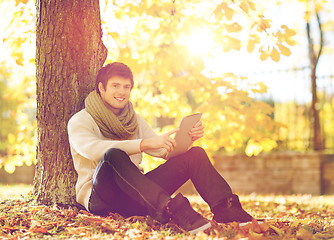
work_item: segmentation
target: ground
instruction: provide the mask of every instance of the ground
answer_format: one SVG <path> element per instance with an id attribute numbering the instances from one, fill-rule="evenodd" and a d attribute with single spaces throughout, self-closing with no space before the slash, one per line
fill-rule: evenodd
<path id="1" fill-rule="evenodd" d="M 321 196 L 301 195 L 260 195 L 256 194 L 240 195 L 241 203 L 246 210 L 257 219 L 265 219 L 265 223 L 259 224 L 255 221 L 245 226 L 241 227 L 236 223 L 218 225 L 215 221 L 211 221 L 213 227 L 196 235 L 190 235 L 171 222 L 163 226 L 149 217 L 134 217 L 125 219 L 116 214 L 104 218 L 92 215 L 85 211 L 73 208 L 62 208 L 56 205 L 52 206 L 44 206 L 36 205 L 31 196 L 31 185 L 0 185 L 0 239 L 7 239 L 198 239 L 300 239 L 304 240 L 315 239 L 334 239 L 334 195 Z M 213 219 L 208 207 L 198 195 L 188 196 L 195 209 L 208 219 Z"/>

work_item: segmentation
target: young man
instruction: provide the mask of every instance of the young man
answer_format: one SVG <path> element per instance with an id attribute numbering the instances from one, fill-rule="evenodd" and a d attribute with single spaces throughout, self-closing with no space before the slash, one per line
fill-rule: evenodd
<path id="1" fill-rule="evenodd" d="M 68 130 L 70 146 L 75 168 L 78 174 L 78 178 L 76 186 L 76 196 L 77 202 L 83 205 L 90 212 L 100 215 L 107 215 L 111 212 L 120 214 L 125 217 L 136 215 L 149 215 L 162 223 L 167 223 L 171 218 L 183 229 L 194 234 L 211 226 L 210 222 L 192 208 L 187 198 L 178 193 L 173 199 L 171 195 L 190 178 L 199 194 L 208 204 L 214 215 L 213 219 L 220 223 L 252 221 L 252 217 L 242 209 L 237 195 L 233 194 L 229 185 L 218 173 L 212 165 L 205 151 L 199 147 L 193 147 L 185 153 L 168 159 L 168 154 L 175 148 L 175 140 L 170 136 L 178 130 L 176 129 L 158 136 L 141 116 L 134 111 L 133 106 L 129 100 L 131 91 L 134 85 L 132 71 L 124 64 L 116 62 L 107 65 L 99 71 L 96 81 L 96 90 L 90 93 L 85 100 L 85 108 L 73 116 L 68 123 Z M 142 152 L 169 160 L 150 172 L 143 174 L 141 166 Z M 205 132 L 201 120 L 188 132 L 194 141 L 202 137 Z"/>

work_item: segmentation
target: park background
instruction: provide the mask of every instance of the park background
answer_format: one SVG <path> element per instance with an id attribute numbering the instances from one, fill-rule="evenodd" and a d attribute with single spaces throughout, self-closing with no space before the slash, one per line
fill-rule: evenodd
<path id="1" fill-rule="evenodd" d="M 202 111 L 206 134 L 197 144 L 207 149 L 215 165 L 236 192 L 244 194 L 305 194 L 309 196 L 334 195 L 334 1 L 328 0 L 234 1 L 107 1 L 100 1 L 102 41 L 107 49 L 106 62 L 122 61 L 128 64 L 134 72 L 135 82 L 132 99 L 138 112 L 151 124 L 159 134 L 176 127 L 182 116 Z M 35 116 L 44 112 L 38 108 L 38 90 L 36 86 L 36 72 L 42 72 L 36 66 L 36 22 L 38 18 L 34 1 L 2 0 L 0 4 L 0 86 L 0 116 L 1 120 L 0 139 L 0 182 L 9 186 L 6 191 L 11 192 L 10 184 L 25 183 L 23 193 L 34 188 L 33 192 L 45 191 L 42 181 L 37 180 L 43 176 L 39 167 L 35 175 L 35 165 L 38 161 L 53 166 L 53 158 L 41 158 L 44 154 L 40 144 L 44 138 L 36 130 L 44 126 L 39 126 Z M 60 94 L 63 90 L 56 79 L 63 73 L 58 64 L 51 59 L 50 65 L 46 64 L 56 75 L 53 81 L 42 83 L 52 90 L 49 94 Z M 54 131 L 63 131 L 68 117 L 57 119 L 57 108 L 52 109 L 52 96 L 48 102 L 56 120 L 49 125 L 55 125 Z M 156 167 L 162 161 L 145 156 L 143 165 L 146 171 Z M 53 58 L 60 56 L 61 42 L 50 42 L 49 52 L 55 51 Z M 79 15 L 70 24 L 90 23 Z M 189 194 L 195 193 L 190 183 L 181 190 Z M 66 143 L 66 138 L 52 139 L 55 145 Z M 50 203 L 46 196 L 39 200 Z M 58 99 L 54 98 L 55 104 L 62 104 Z M 74 48 L 74 56 L 81 48 Z M 56 29 L 57 22 L 50 24 Z"/>

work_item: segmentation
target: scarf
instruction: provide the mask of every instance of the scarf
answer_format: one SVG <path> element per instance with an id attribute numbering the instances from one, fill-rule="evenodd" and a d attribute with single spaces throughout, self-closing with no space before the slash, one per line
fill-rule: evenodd
<path id="1" fill-rule="evenodd" d="M 115 140 L 125 140 L 136 133 L 138 128 L 137 117 L 132 104 L 130 101 L 128 103 L 121 111 L 118 115 L 115 115 L 103 102 L 99 94 L 94 90 L 89 94 L 85 100 L 85 108 L 88 112 L 93 118 L 97 124 L 102 134 L 107 138 Z"/>

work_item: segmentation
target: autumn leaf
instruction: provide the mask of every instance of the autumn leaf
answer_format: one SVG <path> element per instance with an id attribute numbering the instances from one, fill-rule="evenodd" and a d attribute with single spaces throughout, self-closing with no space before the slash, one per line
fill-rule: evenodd
<path id="1" fill-rule="evenodd" d="M 283 44 L 279 43 L 277 45 L 281 53 L 282 54 L 286 56 L 290 56 L 291 54 L 290 48 L 289 50 L 287 47 L 283 46 Z"/>
<path id="2" fill-rule="evenodd" d="M 239 24 L 235 22 L 236 23 L 230 24 L 224 24 L 225 27 L 228 32 L 238 32 L 242 30 L 242 28 Z"/>
<path id="3" fill-rule="evenodd" d="M 15 4 L 16 2 L 15 6 L 16 6 L 21 3 L 25 4 L 30 0 L 15 0 Z"/>
<path id="4" fill-rule="evenodd" d="M 252 34 L 250 35 L 249 36 L 249 37 L 247 45 L 247 51 L 250 53 L 254 51 L 255 45 L 256 44 L 260 43 L 260 39 L 257 35 L 253 34 Z"/>
<path id="5" fill-rule="evenodd" d="M 254 2 L 253 2 L 249 0 L 247 0 L 248 6 L 249 6 L 251 10 L 255 11 L 256 9 Z"/>
<path id="6" fill-rule="evenodd" d="M 240 5 L 240 8 L 247 13 L 248 13 L 249 10 L 249 6 L 247 1 L 243 1 Z"/>
<path id="7" fill-rule="evenodd" d="M 263 19 L 263 17 L 259 22 L 257 26 L 257 31 L 261 32 L 267 29 L 268 27 L 269 29 L 271 25 L 270 24 L 271 20 L 267 19 Z"/>
<path id="8" fill-rule="evenodd" d="M 225 37 L 224 35 L 223 42 L 223 49 L 226 53 L 227 52 L 231 49 L 238 50 L 240 50 L 241 46 L 241 43 L 239 39 L 234 38 L 227 35 Z"/>
<path id="9" fill-rule="evenodd" d="M 305 240 L 311 240 L 313 238 L 313 234 L 304 228 L 300 228 L 297 232 L 296 236 L 297 236 L 298 239 Z"/>
<path id="10" fill-rule="evenodd" d="M 41 227 L 41 223 L 37 221 L 32 221 L 31 227 L 29 229 L 30 232 L 37 233 L 43 233 L 43 234 L 47 233 L 47 229 L 45 229 L 42 225 Z"/>
<path id="11" fill-rule="evenodd" d="M 249 39 L 247 45 L 247 51 L 250 53 L 254 51 L 255 47 L 255 41 L 253 39 Z"/>
<path id="12" fill-rule="evenodd" d="M 291 46 L 294 46 L 296 43 L 296 41 L 290 38 L 286 39 L 285 38 L 285 42 Z"/>
<path id="13" fill-rule="evenodd" d="M 227 3 L 223 2 L 221 5 L 223 13 L 223 14 L 228 20 L 232 20 L 234 14 L 234 10 L 233 9 L 229 7 Z"/>
<path id="14" fill-rule="evenodd" d="M 280 59 L 280 55 L 276 48 L 274 46 L 271 53 L 271 55 L 270 55 L 273 61 L 278 62 Z"/>
<path id="15" fill-rule="evenodd" d="M 296 35 L 296 31 L 287 27 L 286 25 L 282 25 L 281 28 L 285 30 L 285 33 L 283 33 L 287 36 L 285 37 L 291 37 Z"/>
<path id="16" fill-rule="evenodd" d="M 263 46 L 259 49 L 260 53 L 260 58 L 262 61 L 266 60 L 269 56 L 269 55 L 268 51 L 264 51 L 263 48 Z"/>

